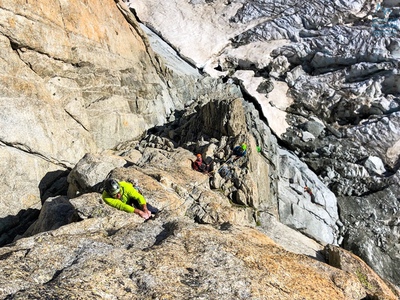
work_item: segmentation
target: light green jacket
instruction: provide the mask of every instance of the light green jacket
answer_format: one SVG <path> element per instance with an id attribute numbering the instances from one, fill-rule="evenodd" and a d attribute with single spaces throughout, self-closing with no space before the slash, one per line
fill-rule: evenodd
<path id="1" fill-rule="evenodd" d="M 135 189 L 131 183 L 122 181 L 119 183 L 120 187 L 121 199 L 112 198 L 106 191 L 103 192 L 102 197 L 105 202 L 109 205 L 118 209 L 132 214 L 135 210 L 131 201 L 136 200 L 140 206 L 146 204 L 145 198 Z"/>

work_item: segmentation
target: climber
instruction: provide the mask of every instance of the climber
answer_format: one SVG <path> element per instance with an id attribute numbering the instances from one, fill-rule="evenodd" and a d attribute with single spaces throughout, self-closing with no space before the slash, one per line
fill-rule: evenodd
<path id="1" fill-rule="evenodd" d="M 231 162 L 233 162 L 242 157 L 246 155 L 247 151 L 247 145 L 244 143 L 242 143 L 242 145 L 234 147 L 232 157 L 228 160 Z"/>
<path id="2" fill-rule="evenodd" d="M 105 181 L 104 190 L 102 196 L 103 200 L 109 205 L 120 210 L 130 213 L 134 213 L 146 220 L 151 217 L 152 213 L 148 208 L 145 198 L 135 189 L 131 183 L 123 181 L 119 182 L 116 179 L 110 178 Z"/>
<path id="3" fill-rule="evenodd" d="M 311 189 L 311 188 L 306 185 L 304 188 L 304 192 L 306 192 L 310 195 L 311 199 L 312 204 L 313 203 L 317 203 L 315 201 L 315 197 Z"/>
<path id="4" fill-rule="evenodd" d="M 195 170 L 205 174 L 212 172 L 212 162 L 213 164 L 211 157 L 210 160 L 206 163 L 204 162 L 201 154 L 197 154 L 196 156 L 196 160 L 194 161 L 192 161 L 192 168 Z"/>

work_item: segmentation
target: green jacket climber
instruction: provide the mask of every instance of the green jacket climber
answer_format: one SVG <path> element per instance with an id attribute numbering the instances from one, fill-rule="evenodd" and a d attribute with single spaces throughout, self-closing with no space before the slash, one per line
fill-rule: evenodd
<path id="1" fill-rule="evenodd" d="M 247 145 L 244 143 L 243 143 L 239 146 L 234 147 L 232 155 L 229 161 L 232 162 L 233 160 L 233 162 L 242 157 L 246 155 L 247 151 Z"/>
<path id="2" fill-rule="evenodd" d="M 109 205 L 120 210 L 130 213 L 134 213 L 137 214 L 143 218 L 146 219 L 150 218 L 151 212 L 148 210 L 146 201 L 144 197 L 135 189 L 131 183 L 123 181 L 119 182 L 114 179 L 108 179 L 105 183 L 105 187 L 102 196 L 103 200 Z"/>

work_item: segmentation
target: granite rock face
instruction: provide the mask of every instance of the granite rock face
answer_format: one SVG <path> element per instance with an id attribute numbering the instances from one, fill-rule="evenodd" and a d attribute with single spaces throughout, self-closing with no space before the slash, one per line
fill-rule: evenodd
<path id="1" fill-rule="evenodd" d="M 400 190 L 398 185 L 393 185 L 381 191 L 362 197 L 338 197 L 338 202 L 344 221 L 344 226 L 347 228 L 343 243 L 343 247 L 351 250 L 365 260 L 369 265 L 373 266 L 378 273 L 396 283 L 400 275 L 398 268 L 387 268 L 387 265 L 399 266 L 400 262 L 398 237 L 399 233 L 400 212 L 399 201 Z M 355 215 L 353 211 L 357 211 L 360 213 Z"/>
<path id="2" fill-rule="evenodd" d="M 36 216 L 45 198 L 67 193 L 68 187 L 67 177 L 69 172 L 86 153 L 95 153 L 112 148 L 119 143 L 140 137 L 146 129 L 165 123 L 177 109 L 182 109 L 186 103 L 214 85 L 213 79 L 204 84 L 197 82 L 202 79 L 197 71 L 183 62 L 180 69 L 171 69 L 179 62 L 169 63 L 169 69 L 162 59 L 154 53 L 145 34 L 125 4 L 119 1 L 89 2 L 76 0 L 66 2 L 42 3 L 38 1 L 1 1 L 0 40 L 1 45 L 0 74 L 0 124 L 2 129 L 0 135 L 0 169 L 2 180 L 0 187 L 2 191 L 0 198 L 1 233 L 9 232 L 21 219 L 18 215 L 21 210 L 26 210 Z M 11 223 L 6 216 L 16 216 Z"/>
<path id="3" fill-rule="evenodd" d="M 126 1 L 144 24 L 150 27 L 177 49 L 179 53 L 211 75 L 239 83 L 249 100 L 254 101 L 272 132 L 285 147 L 299 157 L 343 203 L 357 199 L 367 206 L 366 210 L 379 211 L 379 215 L 388 214 L 383 207 L 386 200 L 392 203 L 391 196 L 399 183 L 397 174 L 400 164 L 399 83 L 399 49 L 400 41 L 398 21 L 399 4 L 395 1 L 330 1 L 326 2 L 310 1 L 305 4 L 294 1 L 172 1 L 171 5 L 159 7 L 155 0 Z M 398 276 L 392 277 L 399 264 L 385 263 L 383 267 L 371 259 L 379 252 L 379 261 L 398 261 L 400 252 L 382 249 L 379 238 L 375 233 L 377 224 L 358 230 L 356 226 L 341 226 L 353 223 L 352 218 L 365 219 L 365 215 L 359 210 L 345 212 L 335 227 L 339 232 L 337 241 L 367 260 L 381 275 L 391 279 L 398 285 Z M 386 235 L 385 241 L 397 250 L 399 234 L 396 230 L 389 230 L 391 234 Z M 393 210 L 385 219 L 395 218 L 398 210 L 398 192 L 394 192 Z M 279 211 L 282 222 L 291 208 L 290 202 Z M 197 27 L 202 28 L 200 37 L 193 33 Z M 294 221 L 291 226 L 301 228 L 301 224 Z M 387 231 L 384 224 L 378 231 Z M 352 235 L 360 237 L 356 242 Z"/>
<path id="4" fill-rule="evenodd" d="M 69 204 L 80 221 L 69 224 L 19 240 L 13 244 L 0 248 L 0 297 L 10 299 L 45 298 L 70 299 L 74 298 L 91 299 L 148 299 L 152 298 L 167 299 L 217 298 L 226 299 L 315 299 L 327 297 L 331 299 L 365 299 L 368 295 L 374 299 L 397 299 L 396 295 L 359 259 L 351 257 L 339 260 L 335 251 L 330 251 L 331 260 L 337 265 L 333 267 L 304 255 L 288 252 L 255 228 L 240 226 L 227 222 L 215 226 L 200 224 L 185 216 L 185 206 L 179 191 L 165 186 L 165 181 L 138 173 L 130 168 L 118 169 L 114 175 L 125 176 L 139 175 L 143 178 L 142 187 L 143 192 L 152 204 L 162 209 L 155 219 L 145 222 L 136 215 L 117 211 L 102 203 L 99 193 L 91 193 L 69 200 Z M 68 201 L 53 199 L 48 199 L 49 205 L 43 207 L 43 216 L 50 211 L 61 213 Z M 39 218 L 38 223 L 42 229 L 61 220 Z"/>
<path id="5" fill-rule="evenodd" d="M 384 278 L 398 284 L 398 190 L 399 144 L 397 70 L 399 47 L 397 31 L 390 35 L 380 27 L 382 9 L 369 2 L 332 2 L 332 8 L 314 1 L 307 4 L 247 1 L 172 1 L 165 5 L 149 0 L 131 2 L 134 14 L 120 1 L 76 1 L 49 3 L 1 0 L 0 35 L 1 50 L 0 145 L 1 195 L 0 243 L 9 245 L 0 249 L 0 291 L 2 296 L 13 299 L 46 298 L 70 299 L 74 297 L 132 299 L 160 298 L 293 299 L 328 297 L 332 299 L 396 299 L 399 295 L 394 286 L 391 292 L 363 267 L 361 277 L 354 266 L 341 270 L 324 265 L 320 244 L 339 244 L 357 253 Z M 109 176 L 138 183 L 147 200 L 160 210 L 158 217 L 145 223 L 136 216 L 113 210 L 102 202 L 100 195 L 103 180 Z M 214 171 L 211 177 L 192 170 L 190 166 L 196 152 L 214 160 Z M 233 147 L 244 142 L 248 144 L 248 155 L 228 164 Z M 398 14 L 394 4 L 386 3 L 392 15 Z M 284 250 L 273 243 L 265 234 L 282 244 Z M 370 289 L 370 277 L 379 289 Z M 304 192 L 304 186 L 311 187 L 312 195 Z M 228 168 L 227 174 L 218 172 L 222 166 Z"/>

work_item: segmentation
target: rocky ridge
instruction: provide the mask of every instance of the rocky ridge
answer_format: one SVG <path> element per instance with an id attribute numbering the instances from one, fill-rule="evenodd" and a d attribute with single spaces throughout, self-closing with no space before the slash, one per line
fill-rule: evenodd
<path id="1" fill-rule="evenodd" d="M 182 55 L 209 75 L 238 83 L 249 98 L 257 103 L 271 130 L 283 145 L 301 159 L 338 198 L 341 215 L 338 243 L 353 251 L 368 261 L 382 275 L 398 284 L 398 270 L 400 254 L 398 250 L 399 178 L 400 137 L 398 75 L 399 51 L 398 3 L 389 1 L 332 1 L 325 3 L 310 1 L 305 5 L 296 1 L 172 1 L 170 5 L 161 7 L 152 0 L 140 1 L 126 1 L 141 21 L 160 35 Z M 367 206 L 366 210 L 380 216 L 378 221 L 363 215 L 364 210 L 352 211 L 357 205 L 347 205 L 353 198 Z M 287 219 L 287 209 L 282 209 L 280 213 L 281 221 L 293 226 Z M 383 196 L 390 204 L 389 208 L 379 201 Z M 200 36 L 194 33 L 198 27 L 202 28 Z M 365 226 L 360 227 L 357 220 L 361 220 Z M 380 265 L 383 260 L 393 263 Z M 353 236 L 364 237 L 356 240 Z"/>
<path id="2" fill-rule="evenodd" d="M 232 178 L 223 178 L 216 173 L 213 178 L 192 170 L 190 163 L 194 151 L 177 146 L 161 134 L 152 134 L 145 139 L 121 144 L 115 150 L 96 155 L 87 153 L 69 174 L 70 196 L 49 197 L 44 204 L 38 219 L 16 242 L 1 249 L 2 293 L 14 299 L 43 296 L 65 299 L 79 295 L 84 299 L 100 298 L 131 299 L 205 298 L 240 299 L 316 299 L 327 295 L 333 299 L 396 299 L 398 290 L 389 287 L 363 262 L 352 254 L 331 245 L 325 249 L 319 244 L 277 222 L 273 209 L 264 201 L 247 203 L 245 198 L 234 198 L 238 188 L 253 186 L 253 200 L 257 190 L 250 161 L 259 166 L 265 158 L 259 152 L 251 152 L 240 169 L 232 168 Z M 160 211 L 155 219 L 145 222 L 137 216 L 118 211 L 104 204 L 99 193 L 102 181 L 109 176 L 134 183 L 150 203 Z M 250 145 L 252 137 L 247 130 L 241 126 L 243 113 L 242 100 L 238 99 L 225 106 L 213 101 L 201 107 L 208 112 L 215 104 L 218 115 L 228 114 L 232 120 L 214 127 L 214 133 L 227 128 L 250 139 Z M 215 146 L 203 139 L 203 143 L 191 146 L 207 152 Z M 189 132 L 198 122 L 183 122 L 183 127 Z M 279 246 L 266 236 L 270 236 L 284 246 Z M 24 272 L 14 272 L 16 266 Z M 163 133 L 170 132 L 165 127 Z M 220 148 L 229 147 L 228 143 Z M 285 236 L 291 239 L 284 241 Z"/>
<path id="3" fill-rule="evenodd" d="M 4 127 L 0 142 L 4 194 L 0 200 L 3 215 L 1 240 L 3 245 L 15 239 L 14 243 L 1 249 L 2 295 L 9 298 L 23 298 L 41 295 L 68 299 L 81 293 L 87 298 L 109 297 L 132 299 L 132 294 L 154 298 L 219 297 L 228 293 L 229 297 L 265 299 L 269 293 L 282 298 L 319 297 L 320 290 L 285 280 L 286 274 L 310 274 L 309 280 L 326 286 L 332 299 L 377 298 L 396 299 L 396 286 L 391 290 L 366 266 L 347 266 L 346 274 L 321 262 L 287 252 L 273 243 L 260 232 L 271 236 L 288 250 L 323 260 L 321 245 L 300 235 L 299 231 L 322 243 L 351 244 L 348 233 L 357 228 L 359 221 L 338 219 L 336 197 L 353 195 L 364 200 L 365 191 L 391 189 L 393 197 L 384 209 L 397 213 L 395 175 L 397 149 L 395 143 L 387 152 L 394 169 L 388 173 L 388 165 L 380 165 L 382 151 L 352 163 L 366 165 L 355 175 L 341 165 L 325 172 L 324 166 L 333 160 L 316 159 L 317 148 L 310 156 L 307 138 L 320 137 L 341 147 L 333 138 L 342 137 L 342 131 L 314 116 L 303 125 L 302 137 L 290 133 L 301 115 L 290 114 L 296 106 L 289 108 L 295 96 L 286 97 L 285 92 L 294 89 L 278 77 L 260 81 L 252 105 L 243 100 L 252 93 L 252 86 L 239 78 L 253 73 L 241 70 L 229 79 L 204 77 L 182 60 L 147 28 L 139 26 L 133 15 L 122 2 L 91 3 L 71 1 L 47 10 L 39 3 L 3 2 L 0 8 L 7 13 L 0 26 L 4 47 L 2 86 L 5 92 L 1 102 Z M 144 223 L 123 213 L 112 211 L 101 202 L 98 193 L 104 179 L 110 174 L 121 179 L 139 179 L 147 198 L 162 210 L 158 219 Z M 218 168 L 228 158 L 233 146 L 243 141 L 249 144 L 249 158 L 231 167 L 232 178 L 223 178 L 217 174 L 211 179 L 191 170 L 189 159 L 197 152 L 213 157 Z M 162 278 L 176 278 L 165 270 L 180 268 L 172 265 L 182 248 L 163 248 L 181 244 L 193 245 L 192 253 L 207 253 L 217 261 L 204 260 L 202 265 L 215 266 L 207 269 L 197 266 L 199 254 L 180 257 L 188 267 L 181 270 L 189 280 L 182 279 L 175 286 L 184 285 L 183 293 L 164 286 Z M 380 214 L 380 206 L 374 209 L 377 231 L 387 224 L 380 236 L 379 255 L 390 255 L 386 263 L 397 263 L 398 255 L 392 243 L 398 235 L 395 220 Z M 214 284 L 226 275 L 243 262 L 245 278 L 260 278 L 241 282 L 234 287 L 229 276 L 220 287 Z M 272 122 L 262 106 L 262 116 L 255 107 L 263 104 L 263 93 L 285 96 L 269 103 L 280 122 Z M 289 260 L 281 259 L 286 271 L 266 267 L 277 259 L 266 254 L 263 249 L 279 252 Z M 195 246 L 190 236 L 198 231 L 194 241 L 209 240 L 212 233 L 217 239 L 205 250 Z M 126 266 L 119 263 L 128 256 L 146 257 L 146 252 L 150 258 L 144 266 L 135 260 Z M 390 281 L 397 277 L 395 265 L 388 273 L 386 267 L 376 270 Z M 313 187 L 317 202 L 313 204 L 302 190 L 305 184 Z M 53 27 L 57 36 L 62 36 L 61 49 L 53 48 L 51 32 Z M 243 239 L 248 247 L 245 256 L 234 251 L 242 247 L 230 240 Z M 352 186 L 359 182 L 360 174 L 364 174 L 363 194 Z M 7 200 L 16 194 L 6 191 L 23 191 L 13 206 Z M 291 66 L 282 57 L 274 61 L 273 67 Z M 115 251 L 121 254 L 116 262 L 103 260 Z M 225 245 L 224 239 L 230 248 L 219 257 L 218 244 Z M 370 220 L 362 218 L 363 229 L 369 234 Z M 94 276 L 91 283 L 84 284 L 87 273 Z M 68 254 L 58 255 L 56 249 L 69 249 Z M 396 140 L 396 127 L 388 123 L 395 131 L 388 136 Z M 25 35 L 29 27 L 34 29 L 36 35 Z M 332 150 L 323 140 L 323 151 Z M 170 261 L 155 267 L 153 262 Z M 34 38 L 45 32 L 46 39 Z M 347 171 L 346 185 L 340 186 Z M 191 3 L 200 9 L 204 3 Z M 247 243 L 246 235 L 255 236 Z M 120 241 L 110 240 L 116 234 Z M 284 236 L 297 237 L 288 241 Z M 373 171 L 381 176 L 369 176 Z M 38 216 L 38 220 L 25 230 Z M 248 265 L 252 259 L 258 263 Z"/>
<path id="4" fill-rule="evenodd" d="M 241 206 L 232 206 L 228 198 L 219 191 L 210 189 L 210 177 L 193 171 L 184 158 L 192 157 L 192 153 L 186 149 L 178 148 L 173 151 L 157 148 L 146 147 L 141 156 L 137 153 L 138 162 L 151 160 L 157 167 L 150 163 L 145 168 L 134 165 L 115 168 L 108 163 L 113 160 L 117 166 L 121 160 L 131 161 L 137 149 L 125 146 L 124 152 L 129 155 L 102 154 L 97 158 L 87 154 L 76 167 L 74 178 L 83 184 L 87 178 L 104 178 L 100 170 L 111 169 L 111 176 L 125 180 L 139 181 L 139 188 L 151 204 L 160 210 L 156 218 L 145 222 L 140 217 L 115 210 L 102 202 L 100 194 L 96 192 L 88 192 L 72 199 L 65 196 L 59 196 L 47 199 L 37 220 L 26 233 L 28 237 L 18 239 L 15 243 L 0 248 L 1 289 L 0 296 L 9 299 L 21 299 L 41 297 L 63 299 L 77 298 L 82 299 L 170 299 L 206 298 L 239 299 L 316 299 L 327 296 L 333 299 L 397 299 L 396 295 L 366 264 L 349 252 L 331 245 L 324 250 L 316 243 L 278 223 L 272 224 L 276 219 L 272 217 L 265 225 L 255 226 L 251 207 Z M 278 245 L 267 236 L 282 241 L 283 236 L 290 236 L 291 240 L 282 243 L 284 247 Z M 164 169 L 158 167 L 160 161 L 164 161 Z M 320 261 L 327 259 L 334 267 Z M 314 251 L 321 251 L 317 260 Z M 88 164 L 92 168 L 81 168 Z M 295 254 L 299 252 L 313 255 Z"/>
<path id="5" fill-rule="evenodd" d="M 127 220 L 125 216 L 111 214 L 100 218 L 94 218 L 64 226 L 50 234 L 41 234 L 21 240 L 14 246 L 0 249 L 2 258 L 7 258 L 8 265 L 4 265 L 2 260 L 1 296 L 12 295 L 12 299 L 41 298 L 78 299 L 166 299 L 211 298 L 218 297 L 222 299 L 298 299 L 303 296 L 314 298 L 329 296 L 333 299 L 361 299 L 367 294 L 356 276 L 305 257 L 285 251 L 257 230 L 238 227 L 219 229 L 186 221 L 176 217 L 167 219 L 162 222 L 157 220 L 144 223 L 140 221 Z M 316 289 L 316 282 L 324 289 Z M 14 272 L 14 268 L 21 269 L 19 273 Z M 91 197 L 83 196 L 86 202 Z M 396 299 L 388 297 L 380 299 Z M 303 280 L 292 280 L 298 278 Z"/>

